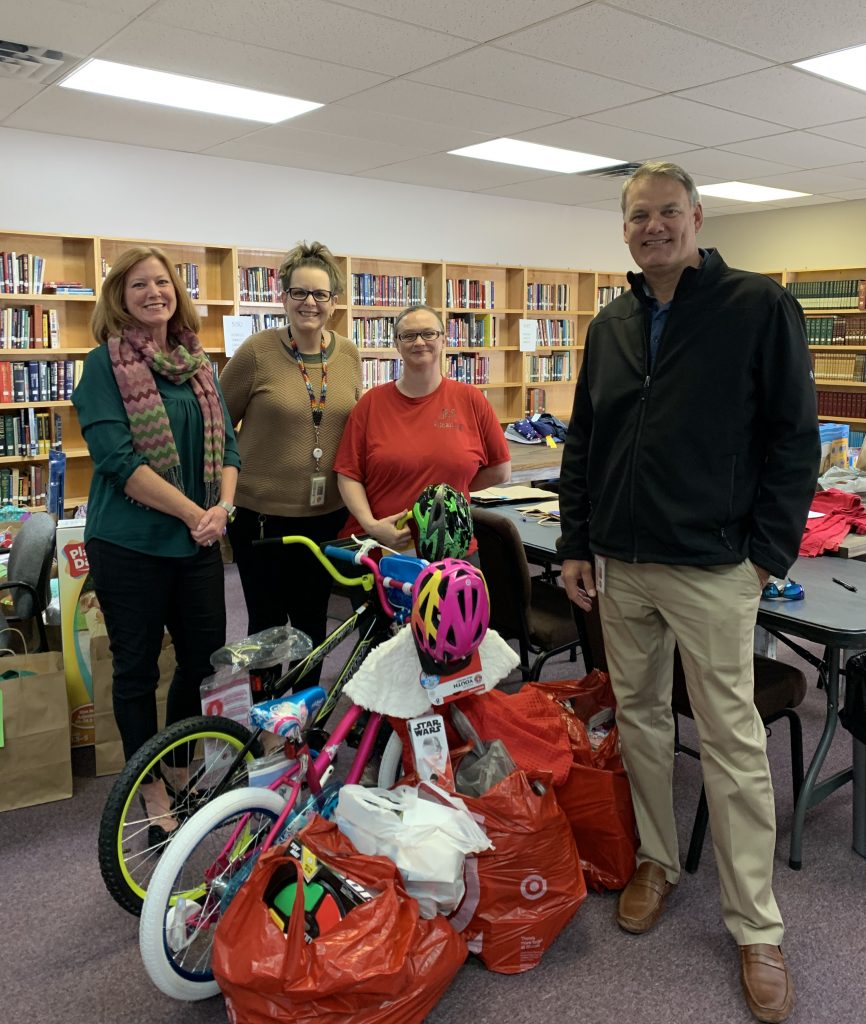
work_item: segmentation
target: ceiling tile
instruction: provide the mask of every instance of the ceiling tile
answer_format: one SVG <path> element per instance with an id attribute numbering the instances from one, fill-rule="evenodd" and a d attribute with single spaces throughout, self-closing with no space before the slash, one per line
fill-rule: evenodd
<path id="1" fill-rule="evenodd" d="M 752 0 L 726 0 L 724 4 L 696 3 L 692 0 L 612 0 L 617 6 L 718 41 L 783 62 L 793 61 L 843 48 L 864 40 L 855 38 L 854 27 L 862 24 L 863 9 L 861 0 L 833 0 L 828 4 L 819 4 L 812 0 L 774 0 L 757 8 Z"/>
<path id="2" fill-rule="evenodd" d="M 601 201 L 587 202 L 583 202 L 580 204 L 582 208 L 601 210 L 615 213 L 619 216 L 622 217 L 621 205 L 619 199 L 610 199 Z"/>
<path id="3" fill-rule="evenodd" d="M 474 45 L 455 36 L 406 24 L 323 0 L 292 0 L 290 10 L 282 0 L 259 0 L 255 3 L 239 3 L 235 0 L 163 0 L 149 16 L 155 21 L 195 31 L 205 25 L 213 35 L 258 45 L 265 41 L 274 49 L 313 58 L 321 54 L 334 63 L 392 75 L 404 74 L 424 64 L 450 56 Z"/>
<path id="4" fill-rule="evenodd" d="M 718 146 L 739 140 L 766 136 L 784 132 L 786 127 L 763 120 L 674 96 L 661 96 L 592 115 L 591 120 L 646 132 L 669 138 L 681 138 L 685 142 L 703 146 Z"/>
<path id="5" fill-rule="evenodd" d="M 459 91 L 575 116 L 654 95 L 648 90 L 517 53 L 511 53 L 491 47 L 482 47 L 456 56 L 409 75 L 410 79 Z"/>
<path id="6" fill-rule="evenodd" d="M 2 36 L 6 40 L 28 45 L 56 49 L 68 54 L 82 57 L 90 55 L 96 48 L 109 39 L 127 23 L 129 17 L 113 6 L 92 7 L 62 0 L 41 0 L 37 3 L 26 3 L 22 0 L 1 0 L 0 5 L 0 19 L 2 23 Z"/>
<path id="7" fill-rule="evenodd" d="M 496 135 L 509 135 L 522 130 L 550 123 L 558 119 L 558 114 L 484 98 L 405 80 L 394 80 L 342 101 L 343 106 L 409 118 L 421 115 L 427 121 L 458 126 Z"/>
<path id="8" fill-rule="evenodd" d="M 818 135 L 850 143 L 854 145 L 866 146 L 866 117 L 856 119 L 810 127 L 811 132 Z"/>
<path id="9" fill-rule="evenodd" d="M 665 92 L 681 89 L 765 67 L 768 61 L 738 51 L 601 4 L 591 4 L 499 40 L 497 46 L 554 61 L 573 67 Z"/>
<path id="10" fill-rule="evenodd" d="M 468 3 L 464 0 L 438 0 L 432 4 L 427 0 L 339 0 L 343 5 L 444 32 L 456 34 L 463 38 L 484 42 L 563 12 L 577 6 L 575 0 L 534 0 L 530 2 L 480 3 Z"/>
<path id="11" fill-rule="evenodd" d="M 45 88 L 43 85 L 25 80 L 7 79 L 0 79 L 0 121 L 10 115 L 21 106 L 34 98 Z"/>
<path id="12" fill-rule="evenodd" d="M 838 200 L 844 200 L 848 201 L 853 200 L 866 199 L 866 188 L 861 188 L 842 192 L 829 193 L 830 196 Z"/>
<path id="13" fill-rule="evenodd" d="M 380 142 L 303 130 L 282 125 L 258 131 L 241 139 L 218 144 L 207 149 L 209 155 L 338 173 L 349 174 L 423 155 L 404 146 L 390 145 Z"/>
<path id="14" fill-rule="evenodd" d="M 684 91 L 682 97 L 748 115 L 765 117 L 769 121 L 795 128 L 805 128 L 853 118 L 866 116 L 866 93 L 844 87 L 795 69 L 776 67 Z"/>
<path id="15" fill-rule="evenodd" d="M 256 128 L 253 122 L 203 114 L 72 91 L 53 86 L 46 89 L 37 97 L 5 121 L 7 127 L 166 149 L 196 152 L 220 142 L 246 134 Z"/>
<path id="16" fill-rule="evenodd" d="M 415 160 L 401 162 L 366 173 L 366 177 L 468 191 L 478 191 L 524 180 L 532 180 L 549 176 L 548 172 L 443 154 L 439 154 Z"/>
<path id="17" fill-rule="evenodd" d="M 720 180 L 751 180 L 759 176 L 788 172 L 797 168 L 790 165 L 758 159 L 717 149 L 707 148 L 670 155 L 670 160 L 686 168 L 691 175 L 712 179 L 714 183 Z"/>
<path id="18" fill-rule="evenodd" d="M 821 168 L 824 172 L 831 174 L 840 175 L 859 180 L 866 180 L 866 160 L 860 160 L 860 161 L 841 164 L 828 165 Z"/>
<path id="19" fill-rule="evenodd" d="M 232 41 L 216 36 L 141 19 L 135 21 L 106 44 L 98 54 L 103 59 L 132 64 L 140 63 L 142 54 L 148 54 L 147 66 L 174 73 L 209 79 L 319 102 L 327 103 L 387 80 L 386 76 L 317 59 L 294 55 L 288 60 L 286 53 L 266 46 Z"/>
<path id="20" fill-rule="evenodd" d="M 675 152 L 682 152 L 683 142 L 640 132 L 583 118 L 555 122 L 550 125 L 520 133 L 516 136 L 522 140 L 577 150 L 627 161 L 640 161 L 659 158 Z"/>
<path id="21" fill-rule="evenodd" d="M 449 150 L 483 142 L 495 138 L 494 134 L 474 131 L 457 126 L 383 114 L 376 111 L 362 110 L 344 106 L 340 103 L 332 103 L 303 115 L 290 123 L 295 127 L 360 139 L 379 141 L 421 153 L 445 152 Z"/>
<path id="22" fill-rule="evenodd" d="M 866 149 L 803 131 L 777 135 L 769 139 L 756 139 L 733 144 L 724 148 L 731 151 L 765 159 L 779 160 L 794 167 L 807 168 L 823 167 L 845 162 L 866 160 Z"/>
<path id="23" fill-rule="evenodd" d="M 838 192 L 858 188 L 861 182 L 856 178 L 840 174 L 831 169 L 823 168 L 819 169 L 806 169 L 754 179 L 753 183 L 794 190 L 812 194 L 824 194 L 832 192 Z"/>
<path id="24" fill-rule="evenodd" d="M 587 202 L 612 199 L 618 203 L 622 179 L 569 174 L 552 176 L 536 181 L 523 182 L 482 190 L 486 193 L 512 198 L 570 205 L 583 205 Z"/>

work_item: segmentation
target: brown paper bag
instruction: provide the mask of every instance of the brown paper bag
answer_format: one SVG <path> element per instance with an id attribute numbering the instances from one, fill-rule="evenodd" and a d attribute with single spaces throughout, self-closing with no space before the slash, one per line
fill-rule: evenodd
<path id="1" fill-rule="evenodd" d="M 125 763 L 121 739 L 114 717 L 112 699 L 112 659 L 107 636 L 98 636 L 91 639 L 90 650 L 93 693 L 95 741 L 95 770 L 97 776 L 120 773 Z M 159 727 L 163 728 L 165 721 L 165 706 L 168 690 L 175 671 L 175 653 L 170 637 L 166 634 L 163 640 L 163 647 L 159 659 L 160 676 L 157 692 L 157 710 Z"/>
<path id="2" fill-rule="evenodd" d="M 73 793 L 69 717 L 62 655 L 58 651 L 0 658 L 0 689 L 3 695 L 3 721 L 5 742 L 0 751 L 0 811 L 29 806 L 71 797 Z M 18 671 L 36 674 L 17 676 Z"/>

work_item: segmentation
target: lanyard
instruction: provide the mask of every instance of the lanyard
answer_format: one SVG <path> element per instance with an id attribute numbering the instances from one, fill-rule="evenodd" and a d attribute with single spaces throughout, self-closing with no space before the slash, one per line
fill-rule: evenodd
<path id="1" fill-rule="evenodd" d="M 321 356 L 322 374 L 320 395 L 317 401 L 301 354 L 294 339 L 290 333 L 289 338 L 291 349 L 303 378 L 308 393 L 316 442 L 311 456 L 316 460 L 316 471 L 319 471 L 319 461 L 323 454 L 319 440 L 319 430 L 322 420 L 326 402 L 327 386 L 327 362 L 326 355 L 327 343 L 323 333 L 321 341 Z"/>

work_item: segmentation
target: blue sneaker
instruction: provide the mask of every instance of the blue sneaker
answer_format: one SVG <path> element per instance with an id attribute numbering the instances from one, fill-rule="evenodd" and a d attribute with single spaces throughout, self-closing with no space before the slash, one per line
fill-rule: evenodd
<path id="1" fill-rule="evenodd" d="M 785 580 L 774 580 L 767 583 L 763 589 L 762 594 L 762 599 L 769 600 L 785 600 L 794 601 L 803 600 L 805 595 L 803 586 L 790 579 Z"/>

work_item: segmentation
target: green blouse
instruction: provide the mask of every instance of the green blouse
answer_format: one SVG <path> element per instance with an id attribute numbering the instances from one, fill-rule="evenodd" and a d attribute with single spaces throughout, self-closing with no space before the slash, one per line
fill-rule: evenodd
<path id="1" fill-rule="evenodd" d="M 125 495 L 123 488 L 134 471 L 149 461 L 145 456 L 134 451 L 128 419 L 111 366 L 107 346 L 101 345 L 87 356 L 81 379 L 72 397 L 93 464 L 93 473 L 88 500 L 85 540 L 96 538 L 139 552 L 168 557 L 187 557 L 200 550 L 181 519 L 136 503 Z M 202 413 L 190 382 L 176 386 L 158 374 L 153 375 L 165 406 L 180 460 L 184 491 L 194 501 L 204 508 L 203 452 L 204 434 Z M 240 468 L 240 459 L 230 418 L 220 391 L 224 414 L 226 439 L 223 465 Z"/>

